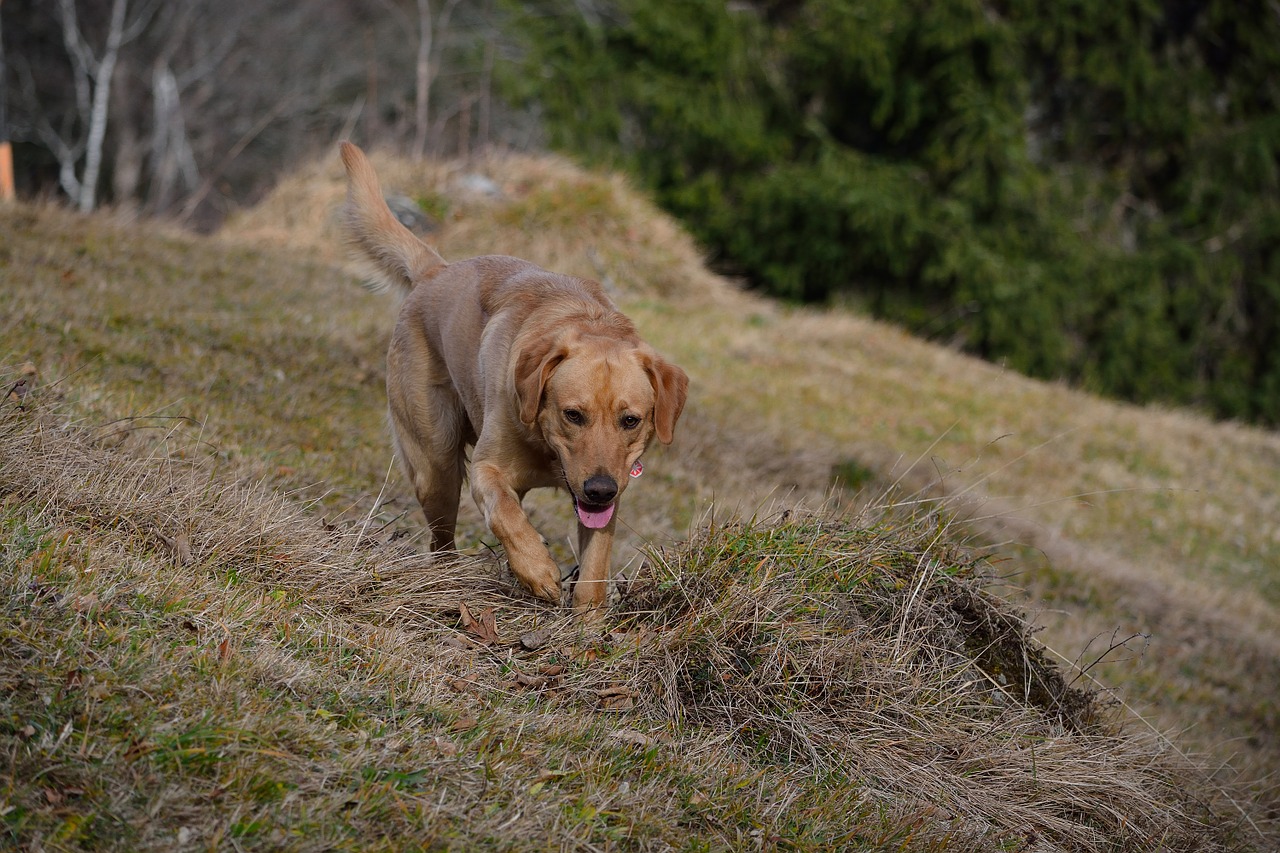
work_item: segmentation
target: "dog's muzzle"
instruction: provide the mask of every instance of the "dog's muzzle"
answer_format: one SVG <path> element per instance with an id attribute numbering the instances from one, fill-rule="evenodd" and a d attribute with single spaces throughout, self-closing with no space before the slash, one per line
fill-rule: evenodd
<path id="1" fill-rule="evenodd" d="M 608 475 L 600 474 L 589 478 L 583 483 L 580 499 L 577 492 L 573 492 L 576 513 L 582 525 L 593 530 L 605 527 L 611 519 L 615 510 L 614 502 L 617 497 L 619 489 L 616 481 Z"/>

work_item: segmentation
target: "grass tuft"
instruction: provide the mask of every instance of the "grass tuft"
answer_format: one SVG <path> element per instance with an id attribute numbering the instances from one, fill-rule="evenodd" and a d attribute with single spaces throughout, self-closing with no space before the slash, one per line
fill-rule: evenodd
<path id="1" fill-rule="evenodd" d="M 1039 843 L 1057 849 L 1228 850 L 1242 828 L 1197 768 L 1168 753 L 1162 740 L 1126 733 L 1096 697 L 1065 685 L 1017 614 L 991 593 L 987 562 L 951 541 L 946 519 L 927 513 L 846 520 L 795 512 L 767 522 L 712 524 L 684 543 L 653 550 L 604 626 L 591 628 L 518 594 L 497 560 L 458 558 L 429 565 L 411 548 L 370 541 L 359 523 L 328 527 L 275 493 L 220 476 L 207 455 L 113 450 L 88 426 L 73 426 L 38 394 L 24 411 L 8 408 L 0 419 L 0 493 L 4 494 L 3 654 L 8 681 L 0 707 L 11 764 L 2 789 L 5 832 L 19 846 L 150 849 L 193 843 L 308 849 L 453 846 L 822 847 L 853 849 L 985 850 Z M 492 633 L 469 630 L 459 604 L 476 614 L 491 609 Z"/>

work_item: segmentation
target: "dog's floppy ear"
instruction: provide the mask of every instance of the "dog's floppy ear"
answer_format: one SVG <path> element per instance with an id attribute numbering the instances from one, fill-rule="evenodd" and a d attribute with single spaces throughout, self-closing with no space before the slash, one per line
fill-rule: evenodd
<path id="1" fill-rule="evenodd" d="M 515 360 L 514 375 L 517 409 L 521 421 L 527 426 L 535 426 L 545 386 L 555 369 L 568 356 L 568 350 L 560 342 L 548 339 L 540 340 L 536 339 L 525 344 L 519 351 Z"/>
<path id="2" fill-rule="evenodd" d="M 679 418 L 687 399 L 688 379 L 687 374 L 679 367 L 667 361 L 654 352 L 646 361 L 646 367 L 655 391 L 655 410 L 654 415 L 656 435 L 662 443 L 668 445 L 673 441 L 675 424 Z"/>

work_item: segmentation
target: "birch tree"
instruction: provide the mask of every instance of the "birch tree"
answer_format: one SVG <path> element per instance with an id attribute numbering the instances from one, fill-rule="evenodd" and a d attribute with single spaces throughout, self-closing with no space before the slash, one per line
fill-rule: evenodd
<path id="1" fill-rule="evenodd" d="M 56 188 L 84 211 L 109 202 L 210 227 L 243 201 L 256 197 L 286 169 L 328 147 L 364 115 L 369 143 L 393 145 L 413 157 L 469 150 L 475 132 L 488 139 L 492 71 L 503 39 L 496 4 L 489 0 L 220 0 L 10 0 L 4 3 L 9 66 L 10 130 L 16 142 L 37 145 L 50 153 L 26 160 L 24 175 L 35 193 Z M 525 140 L 530 132 L 523 126 L 505 136 Z"/>
<path id="2" fill-rule="evenodd" d="M 129 18 L 129 0 L 113 0 L 106 32 L 101 49 L 97 50 L 91 45 L 81 26 L 75 0 L 58 0 L 57 12 L 64 43 L 71 65 L 76 107 L 80 118 L 69 131 L 58 131 L 43 114 L 36 115 L 36 125 L 39 135 L 58 160 L 60 185 L 81 211 L 88 212 L 95 208 L 110 108 L 112 86 L 121 50 L 141 33 L 158 5 L 154 1 L 146 3 L 133 18 Z"/>
<path id="3" fill-rule="evenodd" d="M 416 30 L 414 113 L 413 137 L 410 152 L 415 158 L 425 157 L 431 124 L 430 119 L 431 91 L 439 72 L 445 35 L 448 31 L 450 19 L 460 0 L 447 0 L 438 15 L 433 14 L 431 0 L 416 0 L 416 21 L 412 20 L 399 5 L 389 0 L 382 0 L 382 5 L 394 14 L 405 30 Z"/>

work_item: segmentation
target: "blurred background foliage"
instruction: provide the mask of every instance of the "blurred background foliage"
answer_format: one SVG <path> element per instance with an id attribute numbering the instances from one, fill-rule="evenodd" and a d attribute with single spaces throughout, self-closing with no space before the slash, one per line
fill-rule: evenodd
<path id="1" fill-rule="evenodd" d="M 1277 424 L 1280 412 L 1280 8 L 1262 0 L 1075 0 L 1050 4 L 1019 0 L 807 0 L 767 2 L 543 0 L 519 6 L 529 46 L 523 73 L 511 78 L 517 95 L 540 105 L 552 145 L 633 173 L 705 243 L 719 268 L 783 299 L 846 303 L 1034 376 L 1068 380 L 1119 398 L 1199 406 L 1219 416 Z"/>
<path id="2" fill-rule="evenodd" d="M 1194 406 L 1220 417 L 1280 425 L 1280 8 L 1271 0 L 909 0 L 309 0 L 7 0 L 0 15 L 6 133 L 13 139 L 20 194 L 77 196 L 82 210 L 102 201 L 211 231 L 234 208 L 254 201 L 306 157 L 329 155 L 339 135 L 417 156 L 468 157 L 484 148 L 553 149 L 629 173 L 699 238 L 717 269 L 782 299 L 850 306 L 1020 371 L 1129 400 Z M 109 74 L 103 64 L 117 12 L 122 36 Z"/>

